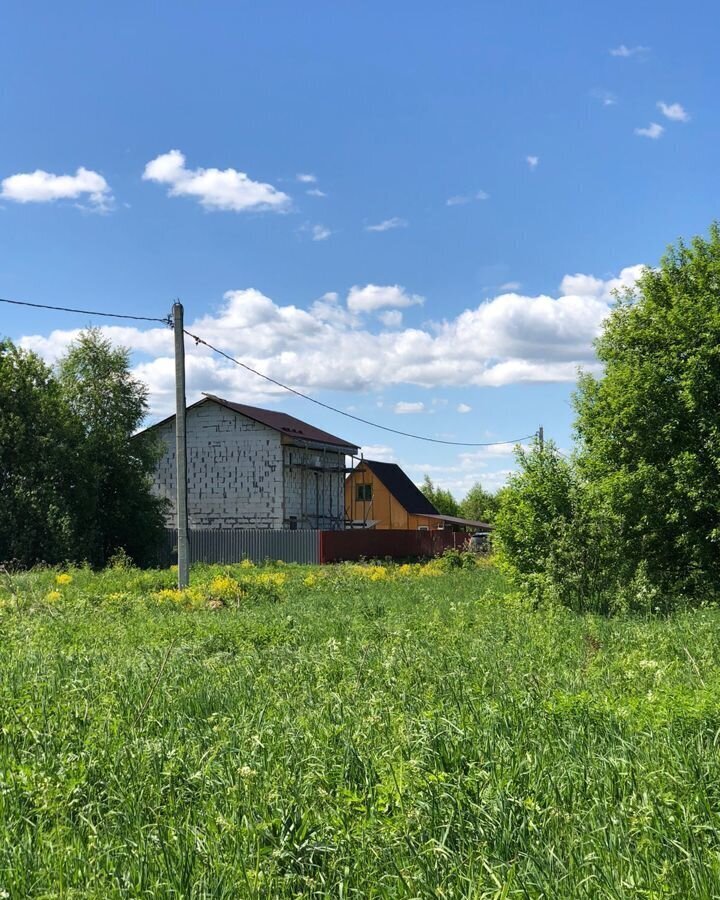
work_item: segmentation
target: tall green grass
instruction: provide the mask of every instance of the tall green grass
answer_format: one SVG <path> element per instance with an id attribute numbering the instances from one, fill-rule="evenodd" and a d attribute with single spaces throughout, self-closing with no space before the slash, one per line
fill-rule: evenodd
<path id="1" fill-rule="evenodd" d="M 459 569 L 431 577 L 389 577 L 373 581 L 344 566 L 317 577 L 318 570 L 284 567 L 289 579 L 279 595 L 248 594 L 220 610 L 155 602 L 156 591 L 172 585 L 172 573 L 76 572 L 59 599 L 45 600 L 53 585 L 53 572 L 18 577 L 0 596 L 0 896 L 53 898 L 164 897 L 702 898 L 720 895 L 720 612 L 709 608 L 667 619 L 601 619 L 560 610 L 533 610 L 508 593 L 501 576 L 491 569 Z M 197 570 L 195 580 L 208 585 L 215 571 Z"/>

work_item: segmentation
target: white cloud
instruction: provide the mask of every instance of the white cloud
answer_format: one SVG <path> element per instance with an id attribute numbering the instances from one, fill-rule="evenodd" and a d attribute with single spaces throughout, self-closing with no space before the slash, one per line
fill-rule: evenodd
<path id="1" fill-rule="evenodd" d="M 407 294 L 404 288 L 398 285 L 386 286 L 381 286 L 369 284 L 363 287 L 353 286 L 348 293 L 347 302 L 348 309 L 356 313 L 371 312 L 386 308 L 398 309 L 421 304 L 425 301 L 420 295 Z"/>
<path id="2" fill-rule="evenodd" d="M 472 407 L 465 403 L 461 403 L 457 406 L 456 411 L 461 414 L 466 414 L 472 411 Z"/>
<path id="3" fill-rule="evenodd" d="M 377 224 L 365 226 L 365 230 L 371 232 L 383 232 L 394 229 L 407 227 L 408 223 L 405 219 L 398 217 L 392 217 Z"/>
<path id="4" fill-rule="evenodd" d="M 332 231 L 323 225 L 317 224 L 312 227 L 312 241 L 321 241 L 325 240 L 331 236 Z"/>
<path id="5" fill-rule="evenodd" d="M 394 315 L 387 323 L 366 314 L 396 312 L 421 300 L 398 285 L 352 287 L 344 303 L 336 292 L 327 293 L 304 308 L 291 304 L 281 305 L 257 289 L 228 290 L 216 309 L 194 319 L 186 312 L 187 329 L 264 374 L 309 393 L 330 390 L 353 392 L 397 388 L 487 387 L 523 383 L 574 382 L 579 365 L 590 371 L 601 371 L 592 346 L 613 304 L 612 291 L 633 285 L 643 270 L 640 265 L 623 269 L 618 276 L 604 279 L 578 273 L 565 276 L 556 295 L 524 295 L 508 291 L 443 320 L 431 321 L 418 328 L 403 326 Z M 113 342 L 129 347 L 137 356 L 136 373 L 148 383 L 154 415 L 172 411 L 174 367 L 172 356 L 172 331 L 163 327 L 147 329 L 110 325 L 101 329 Z M 188 397 L 197 400 L 202 390 L 261 404 L 285 396 L 281 389 L 188 340 Z M 75 329 L 24 336 L 19 343 L 54 362 L 79 332 Z"/>
<path id="6" fill-rule="evenodd" d="M 658 123 L 652 122 L 649 126 L 642 128 L 635 128 L 635 135 L 646 137 L 654 140 L 659 138 L 664 132 L 664 127 Z"/>
<path id="7" fill-rule="evenodd" d="M 631 47 L 621 43 L 620 45 L 609 50 L 611 56 L 623 58 L 629 58 L 635 56 L 642 56 L 648 53 L 650 49 L 649 47 L 638 45 Z"/>
<path id="8" fill-rule="evenodd" d="M 308 196 L 323 198 L 327 196 L 325 192 L 317 188 L 313 188 L 305 191 Z"/>
<path id="9" fill-rule="evenodd" d="M 489 194 L 482 190 L 477 191 L 477 192 L 469 194 L 455 195 L 451 197 L 446 201 L 446 205 L 450 206 L 463 205 L 471 202 L 475 200 L 477 201 L 481 201 L 489 199 Z"/>
<path id="10" fill-rule="evenodd" d="M 297 181 L 301 183 L 313 184 L 317 182 L 317 178 L 314 174 L 306 173 L 298 173 L 296 176 Z"/>
<path id="11" fill-rule="evenodd" d="M 539 162 L 539 156 L 531 155 L 526 156 L 526 161 L 530 169 L 533 170 L 538 166 Z"/>
<path id="12" fill-rule="evenodd" d="M 591 92 L 591 96 L 598 100 L 603 106 L 608 107 L 613 106 L 617 104 L 617 96 L 608 90 L 600 89 L 596 89 Z"/>
<path id="13" fill-rule="evenodd" d="M 5 178 L 0 184 L 0 198 L 20 203 L 43 203 L 66 199 L 77 200 L 83 198 L 89 203 L 89 207 L 97 211 L 106 211 L 111 207 L 113 200 L 109 185 L 103 176 L 94 171 L 79 167 L 74 175 L 56 175 L 39 169 L 30 173 L 19 173 Z"/>
<path id="14" fill-rule="evenodd" d="M 396 329 L 400 327 L 402 323 L 403 315 L 400 310 L 388 310 L 378 315 L 379 320 L 388 328 Z"/>
<path id="15" fill-rule="evenodd" d="M 425 404 L 422 402 L 412 402 L 400 401 L 395 404 L 393 410 L 398 415 L 423 413 L 425 410 Z"/>
<path id="16" fill-rule="evenodd" d="M 690 120 L 690 116 L 680 103 L 667 104 L 661 101 L 658 101 L 657 106 L 665 117 L 673 121 L 687 122 Z"/>
<path id="17" fill-rule="evenodd" d="M 500 289 L 506 291 L 515 291 L 519 290 L 522 286 L 520 282 L 516 281 L 508 281 L 501 285 L 500 284 Z"/>
<path id="18" fill-rule="evenodd" d="M 364 445 L 362 448 L 362 454 L 367 459 L 384 462 L 396 462 L 396 454 L 392 447 L 385 445 Z"/>
<path id="19" fill-rule="evenodd" d="M 231 168 L 223 170 L 215 168 L 198 168 L 193 170 L 185 167 L 185 156 L 178 150 L 172 150 L 147 163 L 142 179 L 169 185 L 169 196 L 194 196 L 208 210 L 227 210 L 239 212 L 249 210 L 265 210 L 284 211 L 290 206 L 290 197 L 269 184 L 253 181 L 244 173 Z"/>

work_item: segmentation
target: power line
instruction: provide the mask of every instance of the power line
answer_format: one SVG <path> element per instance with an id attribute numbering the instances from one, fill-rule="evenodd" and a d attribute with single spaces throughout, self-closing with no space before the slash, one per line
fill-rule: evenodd
<path id="1" fill-rule="evenodd" d="M 342 410 L 308 395 L 256 370 L 214 346 L 199 336 L 184 329 L 184 333 L 198 344 L 205 346 L 234 364 L 275 385 L 293 394 L 311 402 L 323 408 L 361 423 L 401 436 L 429 442 L 447 445 L 469 447 L 486 447 L 507 444 L 515 444 L 534 437 L 534 433 L 514 440 L 510 440 L 476 443 L 444 440 L 406 432 L 376 423 Z"/>
<path id="2" fill-rule="evenodd" d="M 171 315 L 164 318 L 105 312 L 57 306 L 0 298 L 0 303 L 4 303 L 19 306 L 53 310 L 58 311 L 82 314 L 93 316 L 107 317 L 140 321 L 146 321 L 159 322 L 168 326 L 172 325 Z"/>
<path id="3" fill-rule="evenodd" d="M 330 411 L 366 425 L 401 436 L 438 444 L 468 447 L 487 447 L 520 442 L 532 438 L 534 434 L 528 435 L 512 440 L 485 442 L 463 442 L 444 440 L 406 432 L 376 423 L 342 410 L 308 395 L 256 370 L 209 343 L 199 336 L 183 329 L 184 334 L 238 366 L 267 381 L 291 393 Z M 0 302 L 12 305 L 94 316 L 141 321 L 157 322 L 172 328 L 172 315 L 161 318 L 66 307 L 0 298 Z"/>

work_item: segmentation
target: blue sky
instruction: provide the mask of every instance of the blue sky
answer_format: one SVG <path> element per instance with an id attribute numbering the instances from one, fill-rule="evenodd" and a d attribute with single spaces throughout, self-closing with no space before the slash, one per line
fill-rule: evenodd
<path id="1" fill-rule="evenodd" d="M 571 441 L 573 373 L 594 366 L 591 343 L 609 306 L 611 287 L 632 282 L 639 264 L 654 264 L 669 241 L 704 231 L 716 215 L 719 183 L 715 6 L 710 4 L 533 2 L 193 3 L 4 3 L 0 31 L 0 297 L 139 314 L 166 314 L 174 297 L 182 298 L 188 323 L 234 356 L 327 402 L 400 430 L 469 442 L 522 437 L 540 425 L 565 448 Z M 365 446 L 368 453 L 400 462 L 417 481 L 426 471 L 460 496 L 477 478 L 495 488 L 513 463 L 506 447 L 485 451 L 423 444 L 372 429 L 268 389 L 261 381 L 189 347 L 189 398 L 206 389 L 238 401 L 280 407 Z M 107 333 L 132 348 L 138 373 L 150 385 L 155 416 L 168 412 L 172 400 L 169 334 L 125 323 Z M 54 360 L 88 319 L 2 306 L 0 332 Z"/>

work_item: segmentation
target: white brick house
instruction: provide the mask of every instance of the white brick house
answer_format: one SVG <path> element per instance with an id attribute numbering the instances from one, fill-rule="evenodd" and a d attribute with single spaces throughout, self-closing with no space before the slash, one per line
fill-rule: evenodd
<path id="1" fill-rule="evenodd" d="M 343 529 L 345 520 L 344 491 L 346 456 L 357 455 L 358 447 L 284 413 L 238 404 L 207 394 L 205 398 L 187 409 L 186 426 L 188 476 L 188 515 L 190 528 Z M 176 462 L 175 457 L 175 415 L 151 427 L 164 444 L 164 450 L 153 480 L 154 493 L 171 501 L 171 509 L 167 517 L 168 527 L 175 527 Z"/>

